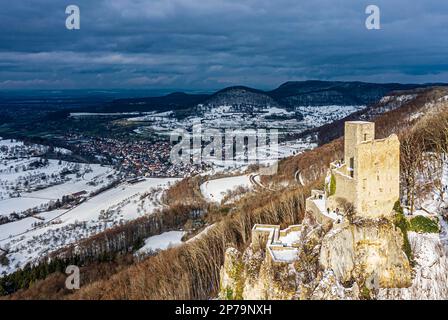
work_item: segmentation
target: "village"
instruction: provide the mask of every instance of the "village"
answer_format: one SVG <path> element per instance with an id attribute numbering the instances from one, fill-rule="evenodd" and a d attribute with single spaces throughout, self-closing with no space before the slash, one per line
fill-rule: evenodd
<path id="1" fill-rule="evenodd" d="M 150 177 L 183 177 L 203 171 L 203 167 L 187 164 L 179 164 L 173 165 L 170 161 L 170 154 L 171 146 L 170 142 L 162 139 L 155 141 L 135 140 L 137 141 L 127 141 L 111 138 L 94 137 L 76 134 L 72 134 L 65 137 L 68 145 L 73 151 L 81 155 L 87 155 L 94 158 L 101 163 L 112 165 L 130 177 L 139 177 L 143 176 Z"/>

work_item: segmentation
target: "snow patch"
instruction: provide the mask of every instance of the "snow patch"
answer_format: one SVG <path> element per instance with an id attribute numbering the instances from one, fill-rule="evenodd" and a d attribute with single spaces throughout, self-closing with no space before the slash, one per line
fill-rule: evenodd
<path id="1" fill-rule="evenodd" d="M 185 231 L 169 231 L 158 235 L 147 238 L 143 247 L 138 250 L 136 254 L 141 254 L 146 255 L 152 252 L 156 252 L 161 250 L 165 250 L 169 248 L 177 246 L 182 244 L 182 238 L 185 234 Z"/>
<path id="2" fill-rule="evenodd" d="M 250 175 L 244 175 L 242 176 L 230 177 L 212 180 L 203 183 L 200 187 L 201 192 L 205 199 L 210 202 L 216 202 L 221 203 L 225 196 L 229 191 L 235 191 L 238 187 L 242 187 L 252 189 L 252 184 L 250 180 Z"/>

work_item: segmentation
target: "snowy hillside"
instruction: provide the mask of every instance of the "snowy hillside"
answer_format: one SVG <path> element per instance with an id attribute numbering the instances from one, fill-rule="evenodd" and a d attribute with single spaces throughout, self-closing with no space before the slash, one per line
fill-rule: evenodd
<path id="1" fill-rule="evenodd" d="M 0 266 L 0 273 L 10 273 L 30 262 L 36 261 L 53 251 L 91 236 L 111 227 L 152 213 L 157 208 L 162 208 L 161 199 L 162 192 L 178 179 L 173 178 L 159 179 L 139 179 L 128 182 L 120 182 L 120 173 L 109 167 L 96 164 L 84 164 L 43 158 L 49 147 L 33 144 L 27 144 L 13 140 L 0 140 L 0 221 L 0 249 L 5 252 L 8 263 Z M 58 152 L 70 152 L 60 148 Z"/>
<path id="2" fill-rule="evenodd" d="M 142 255 L 144 256 L 149 254 L 154 253 L 160 250 L 163 250 L 174 247 L 178 245 L 182 244 L 182 238 L 186 233 L 182 231 L 169 231 L 158 235 L 147 238 L 143 247 L 139 249 L 136 253 L 136 255 Z"/>
<path id="3" fill-rule="evenodd" d="M 353 106 L 297 106 L 293 111 L 277 106 L 266 106 L 262 107 L 252 106 L 250 111 L 243 109 L 238 109 L 231 105 L 223 104 L 224 105 L 202 107 L 195 114 L 182 119 L 177 119 L 174 113 L 168 112 L 157 113 L 140 117 L 128 118 L 128 122 L 136 122 L 142 125 L 135 132 L 140 134 L 150 132 L 156 133 L 164 135 L 169 135 L 173 130 L 182 128 L 187 130 L 191 128 L 192 124 L 201 123 L 204 128 L 237 129 L 255 129 L 259 128 L 268 129 L 279 129 L 280 132 L 287 133 L 299 133 L 309 129 L 315 128 L 323 124 L 340 119 L 358 110 L 365 108 L 365 105 Z"/>
<path id="4" fill-rule="evenodd" d="M 144 215 L 150 214 L 157 208 L 161 208 L 160 197 L 163 190 L 177 179 L 148 179 L 136 184 L 124 183 L 118 186 L 89 199 L 75 207 L 69 209 L 46 212 L 14 222 L 0 225 L 0 248 L 7 251 L 8 265 L 0 267 L 0 272 L 10 273 L 26 264 L 44 256 L 53 251 L 98 233 L 106 229 Z"/>
<path id="5" fill-rule="evenodd" d="M 251 175 L 242 175 L 244 176 L 239 176 L 217 179 L 208 181 L 202 184 L 200 188 L 202 194 L 207 201 L 221 203 L 221 202 L 229 192 L 237 190 L 240 187 L 246 189 L 251 189 L 253 186 L 251 180 Z"/>
<path id="6" fill-rule="evenodd" d="M 116 179 L 116 171 L 109 167 L 101 166 L 97 164 L 84 164 L 47 159 L 40 157 L 49 148 L 41 145 L 26 145 L 22 142 L 11 140 L 0 140 L 0 215 L 11 220 L 15 220 L 31 214 L 48 210 L 57 200 L 61 200 L 63 196 L 67 196 L 81 192 L 87 195 L 105 187 Z"/>

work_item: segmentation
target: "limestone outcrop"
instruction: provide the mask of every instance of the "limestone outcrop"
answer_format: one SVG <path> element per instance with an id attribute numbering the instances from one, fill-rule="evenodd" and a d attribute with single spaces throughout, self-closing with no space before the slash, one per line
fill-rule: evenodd
<path id="1" fill-rule="evenodd" d="M 442 242 L 447 238 L 442 238 L 437 234 L 430 234 L 410 232 L 409 237 L 410 242 L 415 259 L 414 275 L 411 287 L 405 288 L 398 288 L 380 289 L 377 298 L 389 300 L 394 299 L 407 300 L 411 299 L 416 300 L 444 300 L 448 299 L 448 273 L 445 271 L 448 270 L 448 254 L 446 250 L 446 245 Z"/>
<path id="2" fill-rule="evenodd" d="M 411 286 L 411 267 L 408 259 L 403 250 L 403 237 L 400 230 L 388 219 L 359 219 L 352 223 L 347 222 L 335 226 L 323 239 L 320 254 L 320 264 L 323 269 L 333 271 L 337 279 L 342 283 L 356 282 L 361 285 L 365 285 L 369 290 L 381 288 L 399 288 Z"/>
<path id="3" fill-rule="evenodd" d="M 287 300 L 292 299 L 296 291 L 295 280 L 296 273 L 290 270 L 288 264 L 280 265 L 272 265 L 264 255 L 262 249 L 255 252 L 249 247 L 243 255 L 233 248 L 229 248 L 226 252 L 226 261 L 221 271 L 221 282 L 220 299 L 237 300 L 243 299 L 246 300 L 251 300 L 255 299 L 260 300 Z"/>
<path id="4" fill-rule="evenodd" d="M 411 265 L 412 255 L 408 240 L 406 223 L 402 211 L 398 213 L 400 181 L 400 143 L 396 134 L 384 139 L 375 139 L 375 126 L 374 122 L 352 121 L 345 123 L 344 150 L 344 159 L 331 163 L 325 184 L 325 190 L 312 190 L 310 196 L 306 200 L 306 216 L 301 225 L 294 225 L 282 230 L 279 225 L 255 225 L 252 231 L 252 244 L 242 255 L 229 248 L 226 254 L 226 261 L 221 274 L 222 281 L 221 298 L 268 299 L 375 299 L 380 289 L 410 287 L 412 283 Z"/>
<path id="5" fill-rule="evenodd" d="M 269 256 L 269 251 L 258 242 L 248 247 L 243 254 L 232 248 L 227 249 L 224 266 L 221 271 L 221 288 L 219 298 L 224 299 L 337 299 L 368 299 L 375 298 L 379 288 L 401 288 L 411 286 L 411 269 L 408 259 L 402 249 L 404 237 L 389 219 L 359 219 L 355 221 L 327 226 L 323 226 L 305 218 L 300 241 L 299 254 L 295 261 L 286 263 L 277 262 Z"/>

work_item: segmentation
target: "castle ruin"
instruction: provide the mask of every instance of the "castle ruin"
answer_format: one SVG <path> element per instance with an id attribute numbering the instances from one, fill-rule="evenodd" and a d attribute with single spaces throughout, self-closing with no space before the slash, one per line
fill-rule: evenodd
<path id="1" fill-rule="evenodd" d="M 366 218 L 378 218 L 382 216 L 390 216 L 395 202 L 399 199 L 399 187 L 400 171 L 399 166 L 400 144 L 398 137 L 394 134 L 384 139 L 375 139 L 375 126 L 374 122 L 353 121 L 345 123 L 344 150 L 344 159 L 331 163 L 325 182 L 325 191 L 313 190 L 312 195 L 307 201 L 307 211 L 311 212 L 320 220 L 342 220 L 347 213 L 347 207 L 356 216 Z"/>
<path id="2" fill-rule="evenodd" d="M 390 217 L 393 213 L 394 204 L 399 198 L 399 167 L 400 143 L 396 134 L 384 139 L 375 139 L 375 126 L 374 122 L 356 121 L 345 122 L 344 151 L 344 159 L 331 163 L 325 181 L 325 190 L 313 190 L 310 197 L 306 201 L 306 211 L 313 215 L 319 223 L 341 223 L 347 219 L 347 215 L 351 214 L 357 217 L 373 219 L 383 217 Z M 267 225 L 255 225 L 252 232 L 254 242 L 265 241 L 268 252 L 274 262 L 292 262 L 298 250 L 294 244 L 299 238 L 300 232 L 300 226 L 292 226 L 285 230 L 280 230 L 279 226 Z M 297 239 L 292 239 L 295 235 Z"/>

